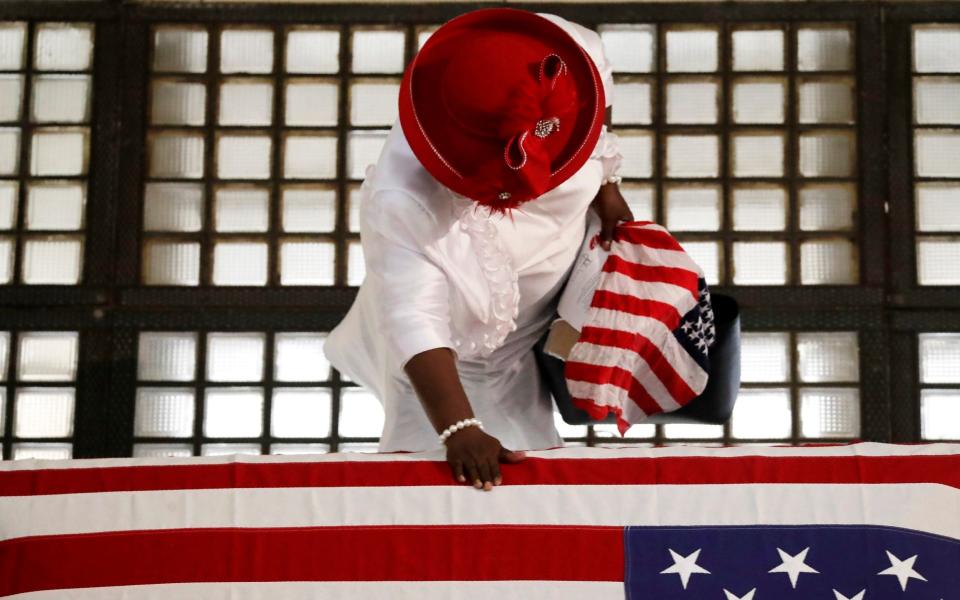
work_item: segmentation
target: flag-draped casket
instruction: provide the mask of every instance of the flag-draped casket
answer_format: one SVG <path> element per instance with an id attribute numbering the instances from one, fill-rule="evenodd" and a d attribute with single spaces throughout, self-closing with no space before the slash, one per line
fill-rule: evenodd
<path id="1" fill-rule="evenodd" d="M 503 466 L 504 484 L 487 493 L 453 482 L 440 454 L 338 454 L 311 456 L 13 462 L 0 464 L 0 595 L 32 599 L 101 600 L 202 599 L 206 600 L 313 599 L 629 599 L 810 600 L 955 599 L 960 591 L 960 445 L 941 444 L 900 446 L 864 443 L 846 446 L 705 448 L 568 448 L 530 453 L 526 462 Z"/>

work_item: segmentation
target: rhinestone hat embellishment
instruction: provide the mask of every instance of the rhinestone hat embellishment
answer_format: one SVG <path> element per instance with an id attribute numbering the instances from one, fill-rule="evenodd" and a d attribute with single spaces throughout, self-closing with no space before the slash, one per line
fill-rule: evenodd
<path id="1" fill-rule="evenodd" d="M 537 122 L 534 129 L 534 135 L 540 138 L 544 138 L 556 131 L 558 131 L 560 122 L 558 117 L 552 117 L 547 119 L 542 119 Z"/>

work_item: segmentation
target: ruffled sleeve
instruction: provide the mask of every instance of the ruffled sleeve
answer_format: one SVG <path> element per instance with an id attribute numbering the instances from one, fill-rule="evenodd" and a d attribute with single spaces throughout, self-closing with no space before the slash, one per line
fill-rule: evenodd
<path id="1" fill-rule="evenodd" d="M 401 368 L 415 355 L 434 348 L 447 347 L 456 352 L 451 337 L 448 281 L 442 269 L 431 261 L 421 249 L 437 232 L 436 219 L 410 195 L 400 190 L 386 189 L 377 191 L 364 199 L 361 205 L 361 241 L 364 253 L 366 277 L 379 277 L 383 296 L 378 304 L 382 333 Z"/>

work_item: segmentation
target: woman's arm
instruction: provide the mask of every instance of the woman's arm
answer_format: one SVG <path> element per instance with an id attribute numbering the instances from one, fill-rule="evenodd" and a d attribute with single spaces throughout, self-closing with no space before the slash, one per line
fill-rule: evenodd
<path id="1" fill-rule="evenodd" d="M 438 434 L 454 423 L 474 416 L 457 371 L 453 352 L 447 347 L 431 349 L 417 354 L 406 363 L 404 368 L 430 420 Z M 518 462 L 524 458 L 524 453 L 506 450 L 496 438 L 487 434 L 478 427 L 470 426 L 455 433 L 446 440 L 447 459 L 458 481 L 471 481 L 475 487 L 489 490 L 502 482 L 499 462 Z"/>
<path id="2" fill-rule="evenodd" d="M 608 131 L 612 122 L 612 111 L 614 92 L 613 66 L 607 58 L 600 35 L 595 31 L 577 23 L 549 13 L 537 13 L 541 16 L 551 20 L 574 36 L 584 48 L 596 66 L 602 82 L 605 101 L 605 123 Z M 620 220 L 633 220 L 633 216 L 615 183 L 601 185 L 591 205 L 601 220 L 600 240 L 604 249 L 609 251 L 614 229 Z M 614 173 L 619 162 L 617 145 L 615 136 L 606 136 L 604 140 L 603 155 L 600 160 L 604 165 L 604 176 Z"/>
<path id="3" fill-rule="evenodd" d="M 634 219 L 632 212 L 621 194 L 617 183 L 604 183 L 600 187 L 598 192 L 591 205 L 601 219 L 601 227 L 600 238 L 602 247 L 609 252 L 614 229 L 620 220 L 630 221 Z M 606 110 L 605 123 L 609 129 L 612 119 L 612 106 L 608 106 Z"/>
<path id="4" fill-rule="evenodd" d="M 474 416 L 459 378 L 450 334 L 449 283 L 443 271 L 423 254 L 422 246 L 434 238 L 442 227 L 435 223 L 433 215 L 409 195 L 395 190 L 382 190 L 361 203 L 361 237 L 368 277 L 382 278 L 381 330 L 389 349 L 408 376 L 429 419 L 438 433 L 460 420 Z M 447 459 L 455 478 L 488 489 L 501 482 L 498 461 L 521 461 L 524 455 L 503 449 L 498 440 L 476 427 L 467 427 L 446 438 Z"/>

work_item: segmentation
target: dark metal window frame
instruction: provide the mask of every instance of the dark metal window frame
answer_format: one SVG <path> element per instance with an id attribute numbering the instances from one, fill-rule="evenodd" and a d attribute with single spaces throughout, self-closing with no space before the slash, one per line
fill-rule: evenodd
<path id="1" fill-rule="evenodd" d="M 79 330 L 81 346 L 74 434 L 74 457 L 129 455 L 132 449 L 137 336 L 140 331 L 327 331 L 341 319 L 357 293 L 350 287 L 148 287 L 138 283 L 150 27 L 162 23 L 257 24 L 273 27 L 309 23 L 341 27 L 341 64 L 350 64 L 348 25 L 407 25 L 406 59 L 416 50 L 417 27 L 441 23 L 465 11 L 492 5 L 471 3 L 431 5 L 227 5 L 141 4 L 120 2 L 36 2 L 18 0 L 0 5 L 0 20 L 94 22 L 96 30 L 88 201 L 83 283 L 77 286 L 0 286 L 0 331 Z M 854 25 L 857 100 L 858 214 L 855 235 L 859 240 L 860 284 L 855 286 L 719 286 L 718 291 L 735 295 L 743 306 L 744 328 L 753 331 L 857 331 L 860 343 L 862 439 L 904 442 L 919 440 L 919 399 L 917 334 L 926 331 L 960 331 L 960 287 L 921 287 L 916 284 L 913 228 L 910 30 L 912 22 L 960 22 L 960 6 L 944 3 L 775 3 L 588 4 L 545 4 L 515 5 L 532 11 L 556 13 L 591 27 L 603 23 L 720 23 L 722 31 L 739 23 L 785 23 L 848 22 Z M 355 237 L 347 228 L 345 142 L 349 125 L 343 118 L 338 125 L 338 174 L 337 257 L 346 257 L 346 241 Z M 339 412 L 340 377 L 333 372 L 333 415 Z M 3 443 L 4 456 L 9 458 L 12 421 L 8 418 Z M 346 89 L 341 86 L 340 115 L 346 114 Z M 344 261 L 339 261 L 336 281 L 345 281 Z M 335 428 L 330 440 L 335 450 L 340 440 Z M 604 442 L 590 431 L 585 442 Z M 657 443 L 674 442 L 663 438 L 658 429 Z M 345 87 L 350 74 L 339 72 Z"/>
<path id="2" fill-rule="evenodd" d="M 888 115 L 889 184 L 890 278 L 889 313 L 892 397 L 905 400 L 890 405 L 894 441 L 911 441 L 921 438 L 919 364 L 919 334 L 929 332 L 960 332 L 960 286 L 921 286 L 917 285 L 915 244 L 916 236 L 913 177 L 914 169 L 913 118 L 912 25 L 920 23 L 960 23 L 960 6 L 948 3 L 906 3 L 890 6 L 885 12 L 886 65 L 890 88 L 901 92 L 891 97 Z"/>
<path id="3" fill-rule="evenodd" d="M 44 236 L 82 239 L 81 252 L 82 254 L 88 237 L 87 223 L 82 223 L 79 229 L 63 230 L 40 230 L 28 228 L 26 222 L 28 190 L 28 184 L 38 181 L 65 181 L 86 183 L 88 174 L 47 176 L 30 174 L 32 138 L 35 131 L 51 128 L 78 129 L 90 129 L 90 121 L 70 122 L 35 122 L 32 114 L 33 90 L 36 78 L 48 75 L 81 75 L 89 77 L 92 84 L 95 64 L 92 55 L 90 66 L 83 70 L 39 70 L 35 67 L 34 60 L 37 41 L 36 22 L 28 22 L 23 49 L 24 54 L 21 69 L 13 72 L 23 76 L 20 119 L 12 125 L 20 129 L 20 137 L 18 165 L 19 174 L 15 180 L 19 182 L 15 211 L 16 218 L 13 225 L 14 259 L 12 266 L 11 281 L 15 283 L 21 282 L 25 273 L 24 258 L 26 243 L 31 237 Z M 92 93 L 90 99 L 92 116 L 92 107 L 97 101 L 96 93 Z M 91 136 L 90 142 L 91 148 L 93 144 Z"/>

